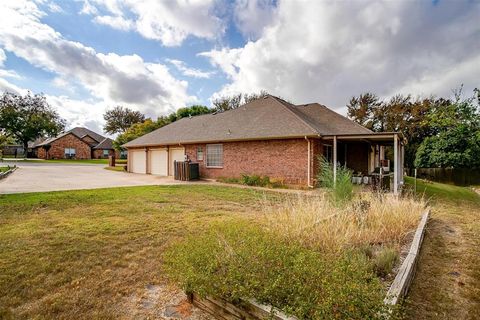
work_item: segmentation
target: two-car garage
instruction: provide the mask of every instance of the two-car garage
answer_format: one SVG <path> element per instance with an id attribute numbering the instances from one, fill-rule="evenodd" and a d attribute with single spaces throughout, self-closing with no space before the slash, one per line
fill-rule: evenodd
<path id="1" fill-rule="evenodd" d="M 185 149 L 182 147 L 166 147 L 162 148 L 134 149 L 129 150 L 128 162 L 129 172 L 146 174 L 145 173 L 162 176 L 173 175 L 174 161 L 184 161 L 185 157 Z"/>

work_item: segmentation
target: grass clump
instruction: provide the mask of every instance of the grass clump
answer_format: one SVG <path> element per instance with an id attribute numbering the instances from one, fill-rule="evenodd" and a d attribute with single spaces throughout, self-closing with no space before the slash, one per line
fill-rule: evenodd
<path id="1" fill-rule="evenodd" d="M 392 247 L 384 247 L 374 256 L 373 261 L 373 268 L 376 274 L 381 277 L 384 278 L 390 274 L 391 274 L 395 265 L 399 259 L 399 255 L 398 250 Z"/>
<path id="2" fill-rule="evenodd" d="M 303 319 L 367 319 L 381 318 L 384 310 L 383 299 L 384 293 L 380 282 L 373 272 L 370 264 L 364 255 L 351 251 L 346 251 L 341 254 L 329 255 L 307 248 L 296 243 L 287 242 L 284 238 L 274 233 L 248 223 L 214 225 L 203 234 L 190 236 L 167 249 L 164 258 L 164 267 L 168 276 L 182 286 L 186 291 L 195 292 L 201 295 L 222 298 L 234 303 L 241 303 L 242 299 L 253 298 L 262 303 L 273 305 L 285 312 Z"/>
<path id="3" fill-rule="evenodd" d="M 357 248 L 367 245 L 391 245 L 397 248 L 404 242 L 407 235 L 415 229 L 425 205 L 423 200 L 416 200 L 412 197 L 397 198 L 387 194 L 367 194 L 359 196 L 342 206 L 338 206 L 335 202 L 327 201 L 328 195 L 316 197 L 309 196 L 286 197 L 284 201 L 276 202 L 266 201 L 263 207 L 267 228 L 271 230 L 275 230 L 289 241 L 295 241 L 307 247 L 315 248 L 324 252 L 339 252 L 353 248 Z"/>
<path id="4" fill-rule="evenodd" d="M 242 183 L 248 186 L 253 186 L 266 187 L 270 185 L 270 178 L 267 176 L 262 176 L 253 174 L 253 175 L 242 174 Z"/>
<path id="5" fill-rule="evenodd" d="M 317 179 L 322 187 L 329 189 L 330 200 L 336 204 L 342 206 L 349 202 L 353 197 L 353 190 L 352 175 L 351 171 L 347 168 L 342 166 L 337 166 L 336 179 L 334 179 L 333 170 L 333 165 L 327 160 L 322 156 L 319 159 L 319 170 L 317 175 Z"/>

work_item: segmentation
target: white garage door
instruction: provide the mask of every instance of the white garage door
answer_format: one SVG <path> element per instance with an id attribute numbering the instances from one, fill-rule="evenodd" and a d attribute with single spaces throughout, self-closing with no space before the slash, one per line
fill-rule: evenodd
<path id="1" fill-rule="evenodd" d="M 132 172 L 135 173 L 141 173 L 145 174 L 146 172 L 146 153 L 143 149 L 138 151 L 132 151 L 130 160 L 132 161 L 131 168 Z"/>
<path id="2" fill-rule="evenodd" d="M 171 177 L 174 173 L 174 161 L 184 161 L 185 159 L 185 149 L 183 148 L 170 148 L 169 150 L 170 154 L 170 158 L 169 175 L 171 175 Z"/>
<path id="3" fill-rule="evenodd" d="M 166 149 L 162 150 L 151 150 L 150 153 L 150 173 L 152 174 L 157 175 L 168 176 L 167 175 L 168 153 Z"/>

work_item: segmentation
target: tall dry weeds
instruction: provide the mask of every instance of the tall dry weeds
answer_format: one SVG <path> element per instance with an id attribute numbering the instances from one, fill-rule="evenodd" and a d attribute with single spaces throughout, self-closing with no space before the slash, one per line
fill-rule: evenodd
<path id="1" fill-rule="evenodd" d="M 287 197 L 281 202 L 265 202 L 263 206 L 267 228 L 274 232 L 278 233 L 290 241 L 298 242 L 305 246 L 318 250 L 335 253 L 348 248 L 363 247 L 369 245 L 386 245 L 398 247 L 403 243 L 407 235 L 415 230 L 425 205 L 423 200 L 418 201 L 409 196 L 401 198 L 383 194 L 359 194 L 347 206 L 339 207 L 323 196 L 315 197 L 307 196 Z"/>

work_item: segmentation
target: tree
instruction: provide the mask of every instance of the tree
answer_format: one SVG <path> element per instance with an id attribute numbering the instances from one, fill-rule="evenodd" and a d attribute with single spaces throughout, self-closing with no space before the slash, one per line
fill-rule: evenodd
<path id="1" fill-rule="evenodd" d="M 145 116 L 141 112 L 132 110 L 128 108 L 120 106 L 114 108 L 105 112 L 104 117 L 106 123 L 104 127 L 104 132 L 110 134 L 121 133 L 125 132 L 128 128 L 137 123 L 141 123 L 145 121 Z"/>
<path id="2" fill-rule="evenodd" d="M 181 118 L 199 115 L 212 113 L 214 110 L 202 105 L 194 105 L 192 106 L 178 109 L 175 115 L 175 120 L 181 119 Z"/>
<path id="3" fill-rule="evenodd" d="M 204 114 L 212 113 L 214 110 L 202 105 L 194 105 L 192 106 L 178 109 L 178 110 L 167 115 L 158 117 L 156 121 L 149 119 L 146 120 L 141 123 L 134 124 L 122 133 L 118 135 L 114 142 L 114 148 L 118 150 L 122 150 L 122 145 L 139 137 L 155 130 L 169 124 L 182 118 Z"/>
<path id="4" fill-rule="evenodd" d="M 221 112 L 238 108 L 242 103 L 242 95 L 241 93 L 236 95 L 230 96 L 224 96 L 216 99 L 212 102 L 214 106 L 216 111 Z"/>
<path id="5" fill-rule="evenodd" d="M 115 149 L 120 150 L 124 149 L 121 146 L 126 143 L 146 134 L 151 132 L 166 124 L 158 121 L 152 121 L 150 118 L 141 123 L 136 123 L 122 133 L 117 136 L 113 143 Z"/>
<path id="6" fill-rule="evenodd" d="M 434 134 L 423 141 L 417 151 L 415 162 L 415 167 L 424 167 L 428 168 L 432 167 L 473 168 L 480 168 L 480 123 L 480 91 L 476 88 L 472 97 L 462 99 L 462 87 L 454 92 L 454 101 L 446 105 L 438 106 L 432 109 L 427 118 L 428 122 L 431 127 Z"/>
<path id="7" fill-rule="evenodd" d="M 414 99 L 411 95 L 396 95 L 387 100 L 380 100 L 374 93 L 365 93 L 357 97 L 353 97 L 347 105 L 348 115 L 352 120 L 366 127 L 375 132 L 396 131 L 402 132 L 408 142 L 405 148 L 405 166 L 411 168 L 414 166 L 415 155 L 419 146 L 425 138 L 434 134 L 434 130 L 429 120 L 429 116 L 434 109 L 442 108 L 450 103 L 449 99 L 437 98 L 432 96 L 427 98 L 418 98 Z"/>
<path id="8" fill-rule="evenodd" d="M 47 102 L 45 96 L 37 94 L 35 96 L 28 93 L 24 96 L 18 95 L 13 93 L 5 92 L 0 99 L 0 131 L 6 134 L 7 136 L 12 137 L 23 145 L 25 152 L 28 148 L 28 142 L 41 137 L 54 136 L 63 131 L 65 124 L 65 120 L 61 119 L 57 112 L 50 107 Z"/>
<path id="9" fill-rule="evenodd" d="M 255 100 L 263 98 L 269 95 L 267 91 L 262 90 L 258 93 L 242 94 L 243 93 L 236 94 L 229 96 L 224 96 L 216 99 L 212 102 L 214 106 L 215 111 L 220 112 L 235 109 L 239 107 L 244 104 L 251 102 Z"/>

